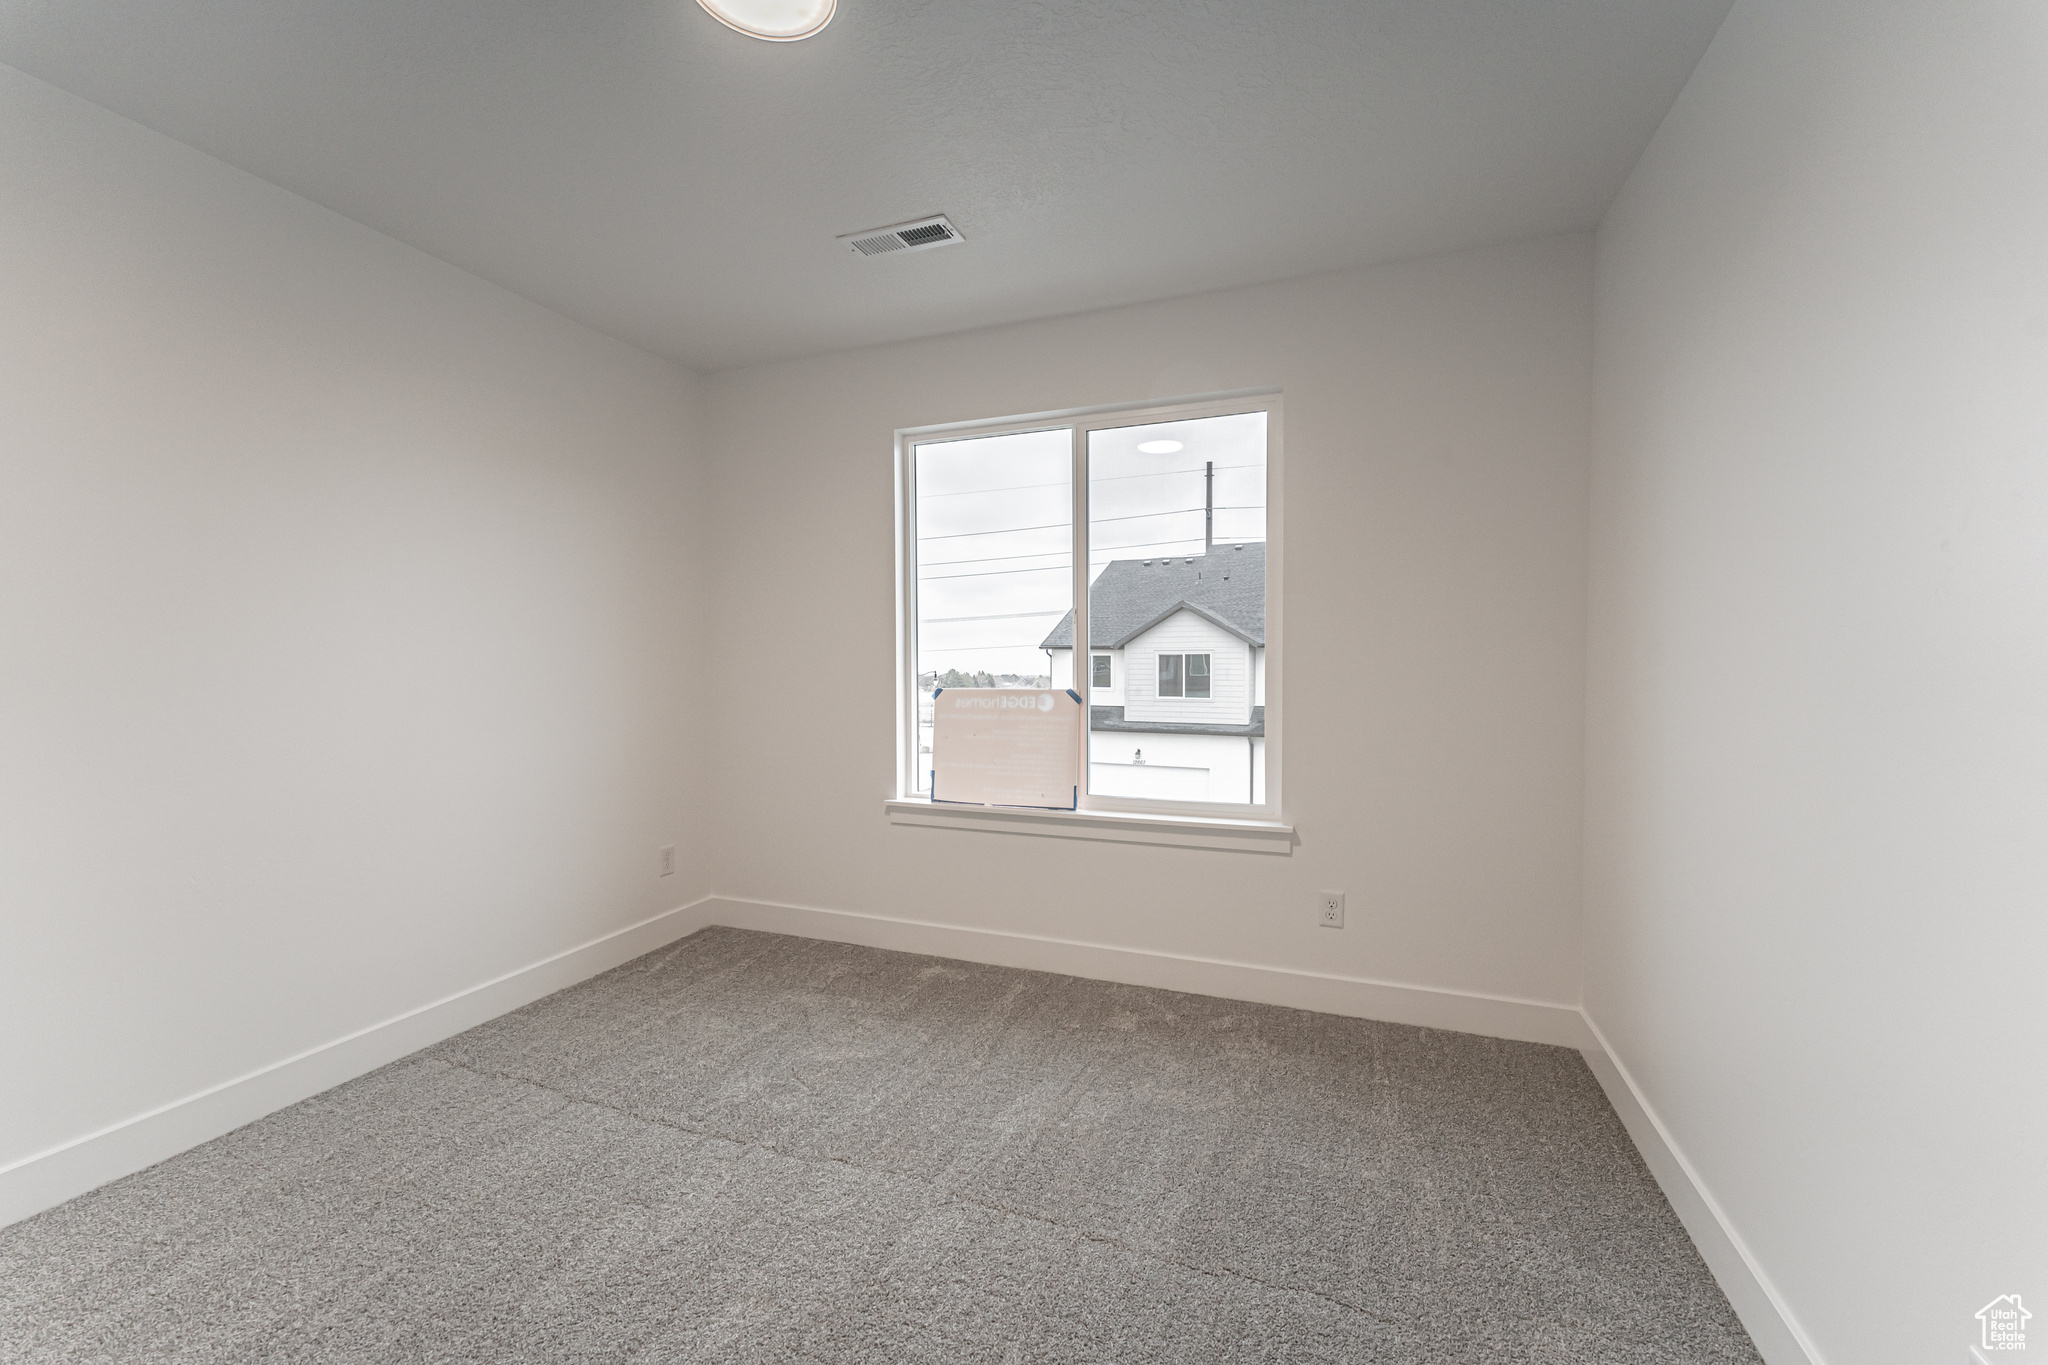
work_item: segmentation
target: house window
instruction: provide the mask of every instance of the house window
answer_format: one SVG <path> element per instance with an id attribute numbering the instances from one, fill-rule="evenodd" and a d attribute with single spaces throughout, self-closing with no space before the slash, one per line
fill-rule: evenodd
<path id="1" fill-rule="evenodd" d="M 902 553 L 901 792 L 928 795 L 933 761 L 930 698 L 940 688 L 1072 690 L 1084 700 L 1077 726 L 1078 805 L 1092 809 L 1275 815 L 1278 765 L 1269 737 L 1277 728 L 1277 641 L 1268 637 L 1267 559 L 1278 543 L 1269 520 L 1277 398 L 1266 397 L 900 433 L 900 542 Z M 1117 689 L 1113 656 L 1121 650 L 1141 681 L 1153 666 L 1158 686 Z"/>
<path id="2" fill-rule="evenodd" d="M 1195 698 L 1206 699 L 1211 696 L 1210 679 L 1210 656 L 1206 654 L 1160 654 L 1158 658 L 1158 695 L 1164 698 Z"/>

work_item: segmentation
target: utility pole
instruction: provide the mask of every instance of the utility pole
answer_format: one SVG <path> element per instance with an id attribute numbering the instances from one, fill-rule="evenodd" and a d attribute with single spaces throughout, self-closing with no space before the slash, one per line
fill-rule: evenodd
<path id="1" fill-rule="evenodd" d="M 1214 461 L 1207 461 L 1205 471 L 1205 557 L 1213 552 L 1213 517 Z"/>

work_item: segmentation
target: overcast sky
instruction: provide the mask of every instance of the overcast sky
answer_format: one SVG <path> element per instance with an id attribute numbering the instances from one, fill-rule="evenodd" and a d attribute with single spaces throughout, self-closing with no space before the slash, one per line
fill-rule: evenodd
<path id="1" fill-rule="evenodd" d="M 919 574 L 919 670 L 1035 674 L 1046 670 L 1046 654 L 1037 647 L 1071 606 L 1071 446 L 1067 427 L 1046 431 L 922 444 L 915 448 Z M 1196 555 L 1203 551 L 1204 462 L 1215 462 L 1215 542 L 1224 545 L 1265 540 L 1265 413 L 1257 413 L 1101 430 L 1090 434 L 1091 582 L 1112 559 Z M 1139 444 L 1171 440 L 1183 447 L 1172 453 L 1140 453 Z"/>

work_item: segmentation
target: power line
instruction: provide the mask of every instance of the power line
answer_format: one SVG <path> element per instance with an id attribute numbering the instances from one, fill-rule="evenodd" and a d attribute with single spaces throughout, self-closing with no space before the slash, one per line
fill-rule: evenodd
<path id="1" fill-rule="evenodd" d="M 943 618 L 924 618 L 919 625 L 1006 619 L 1017 619 L 1065 614 L 1070 608 L 1057 608 L 1052 610 L 973 616 L 962 616 Z"/>
<path id="2" fill-rule="evenodd" d="M 977 573 L 965 573 L 949 575 L 919 575 L 920 582 L 983 576 L 997 576 L 1010 574 L 1057 571 L 1062 572 L 1071 572 L 1071 565 L 1054 565 L 1035 568 L 992 571 Z"/>
<path id="3" fill-rule="evenodd" d="M 1184 509 L 1176 509 L 1168 511 L 1113 517 L 1090 517 L 1089 522 L 1090 526 L 1115 522 L 1173 515 L 1201 513 L 1206 509 L 1199 507 Z"/>
<path id="4" fill-rule="evenodd" d="M 1063 480 L 1054 482 L 993 488 L 965 490 L 942 493 L 918 493 L 918 502 L 944 497 L 984 495 L 1017 491 L 1025 491 L 1048 488 L 1063 488 L 1071 486 L 1071 480 Z"/>
<path id="5" fill-rule="evenodd" d="M 940 561 L 922 560 L 919 566 L 926 568 L 960 564 L 975 564 L 1022 558 L 1046 557 L 1070 554 L 1070 550 L 1056 550 L 1052 551 L 993 556 L 978 556 L 962 560 Z M 1090 547 L 1091 556 L 1102 551 L 1112 552 L 1130 549 L 1154 548 L 1165 545 L 1175 545 L 1191 542 L 1196 537 L 1182 537 L 1165 542 L 1143 542 L 1104 546 L 1094 545 Z"/>
<path id="6" fill-rule="evenodd" d="M 1107 547 L 1095 546 L 1090 547 L 1091 565 L 1098 561 L 1094 558 L 1098 552 L 1112 554 L 1120 551 L 1145 549 L 1171 545 L 1193 544 L 1198 537 L 1184 537 L 1176 540 L 1127 544 Z M 970 577 L 1071 569 L 1070 563 L 1029 569 L 1019 569 L 945 575 L 919 575 L 919 582 Z M 1036 556 L 1004 556 L 940 562 L 940 564 L 967 564 L 985 562 L 994 562 L 999 559 Z M 1255 539 L 1226 542 L 1259 544 L 1265 542 Z M 1049 554 L 1063 552 L 1045 552 Z"/>
<path id="7" fill-rule="evenodd" d="M 1154 548 L 1167 545 L 1175 545 L 1192 542 L 1196 537 L 1183 537 L 1165 542 L 1147 542 L 1108 546 L 1090 546 L 1091 560 L 1097 552 L 1108 552 L 1112 553 L 1123 550 Z"/>
<path id="8" fill-rule="evenodd" d="M 1189 536 L 1163 542 L 1132 543 L 1112 546 L 1090 545 L 1089 550 L 1091 564 L 1102 554 L 1172 545 L 1195 544 L 1200 537 Z M 1229 537 L 1219 537 L 1217 544 L 1263 544 L 1264 540 L 1257 538 Z M 1177 554 L 1164 557 L 1175 558 L 1182 557 Z"/>
<path id="9" fill-rule="evenodd" d="M 1035 526 L 1031 526 L 962 533 L 919 537 L 919 543 L 943 539 L 962 538 L 1012 533 L 1045 529 L 1067 529 L 1071 522 L 1062 522 Z"/>
<path id="10" fill-rule="evenodd" d="M 980 556 L 968 559 L 948 561 L 921 561 L 920 567 L 939 567 L 952 564 L 985 563 L 1018 558 L 1037 557 L 1047 557 L 1055 555 L 1070 555 L 1070 550 L 1057 550 L 1052 551 L 995 556 Z"/>
<path id="11" fill-rule="evenodd" d="M 1120 479 L 1163 476 L 1169 474 L 1203 474 L 1206 470 L 1200 467 L 1180 470 L 1162 471 L 1156 474 L 1145 474 L 1118 476 L 1106 476 L 1092 480 L 1096 482 L 1105 482 Z M 1217 465 L 1215 470 L 1220 471 L 1231 469 L 1264 468 L 1262 461 L 1242 464 L 1228 465 Z"/>
<path id="12" fill-rule="evenodd" d="M 1071 487 L 1069 479 L 1053 482 L 984 489 L 965 490 L 943 493 L 919 493 L 918 501 L 936 498 L 979 495 L 1050 488 Z M 1201 469 L 1183 469 L 1118 476 L 1106 476 L 1090 479 L 1091 484 L 1145 478 L 1167 477 L 1179 475 L 1202 475 L 1205 471 Z M 1264 468 L 1262 463 L 1217 466 L 1218 472 L 1230 469 Z"/>
<path id="13" fill-rule="evenodd" d="M 1051 524 L 964 533 L 954 533 L 919 538 L 920 543 L 933 540 L 971 537 L 1068 527 L 1071 523 L 1063 522 Z M 1203 512 L 1203 507 L 1190 508 L 1106 518 L 1091 518 L 1089 525 Z"/>
<path id="14" fill-rule="evenodd" d="M 978 497 L 984 493 L 1027 493 L 1032 489 L 1062 489 L 1073 486 L 1073 479 L 1060 479 L 1054 483 L 1012 483 L 998 489 L 959 489 L 953 493 L 918 493 L 918 502 L 930 497 Z"/>

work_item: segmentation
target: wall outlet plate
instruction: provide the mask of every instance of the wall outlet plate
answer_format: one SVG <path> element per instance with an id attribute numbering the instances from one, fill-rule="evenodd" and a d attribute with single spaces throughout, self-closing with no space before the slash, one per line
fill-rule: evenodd
<path id="1" fill-rule="evenodd" d="M 660 848 L 660 875 L 666 877 L 674 874 L 676 863 L 676 849 L 673 844 Z"/>
<path id="2" fill-rule="evenodd" d="M 1345 920 L 1345 893 L 1341 891 L 1324 891 L 1316 893 L 1316 902 L 1318 922 L 1322 927 L 1343 928 Z"/>

